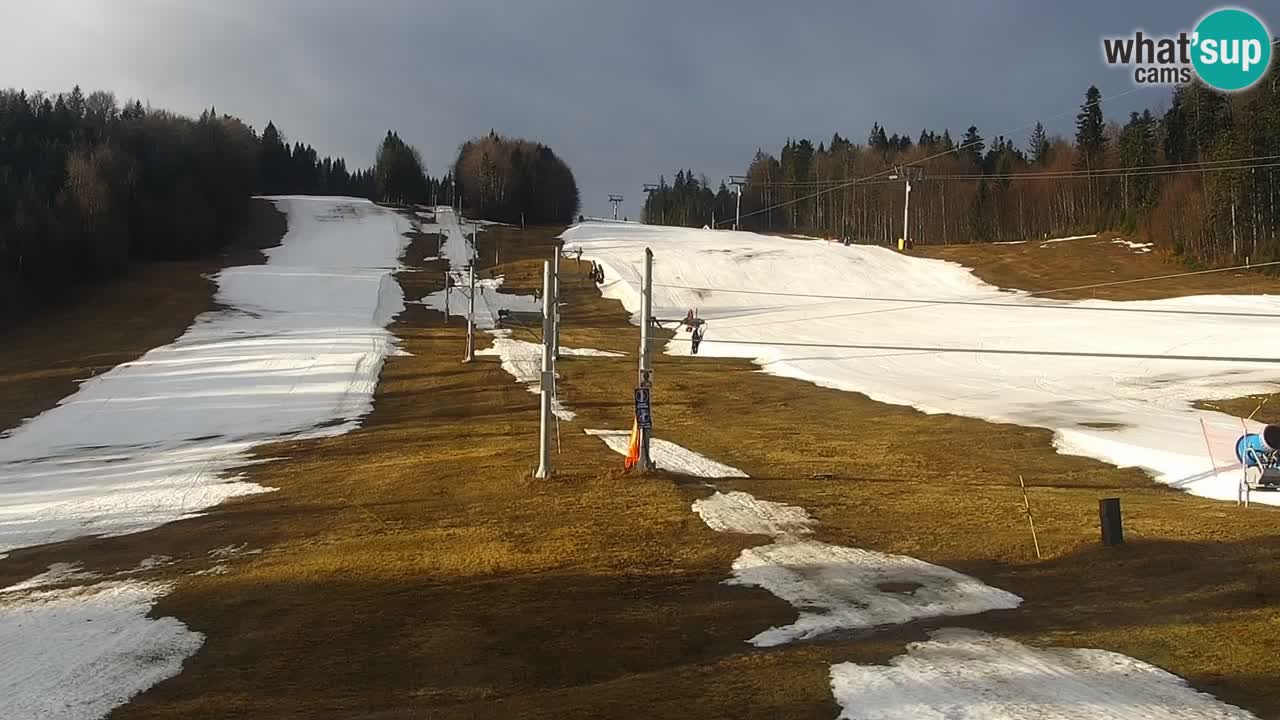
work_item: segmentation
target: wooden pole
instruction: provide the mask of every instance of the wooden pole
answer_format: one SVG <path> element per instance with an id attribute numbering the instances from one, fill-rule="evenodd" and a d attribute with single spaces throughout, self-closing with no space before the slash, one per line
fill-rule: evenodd
<path id="1" fill-rule="evenodd" d="M 1033 540 L 1036 556 L 1038 560 L 1042 559 L 1041 549 L 1038 543 L 1038 539 L 1033 516 L 1029 503 L 1029 500 L 1023 476 L 1019 473 L 1019 478 L 1024 504 L 1024 511 L 1028 519 Z"/>
<path id="2" fill-rule="evenodd" d="M 1103 544 L 1109 546 L 1120 545 L 1124 543 L 1121 515 L 1120 498 L 1100 498 L 1099 503 L 1099 513 Z"/>

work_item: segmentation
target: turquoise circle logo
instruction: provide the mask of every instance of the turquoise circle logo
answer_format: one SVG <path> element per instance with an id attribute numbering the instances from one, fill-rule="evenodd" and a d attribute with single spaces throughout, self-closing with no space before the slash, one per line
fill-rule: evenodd
<path id="1" fill-rule="evenodd" d="M 1243 9 L 1225 8 L 1209 13 L 1196 26 L 1193 41 L 1192 62 L 1200 78 L 1209 85 L 1217 89 L 1227 91 L 1243 90 L 1253 85 L 1264 75 L 1270 63 L 1272 52 L 1272 41 L 1269 31 L 1257 17 Z"/>

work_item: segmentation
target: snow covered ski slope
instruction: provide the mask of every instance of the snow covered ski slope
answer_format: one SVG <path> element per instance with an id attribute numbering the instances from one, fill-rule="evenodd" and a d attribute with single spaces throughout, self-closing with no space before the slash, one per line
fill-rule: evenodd
<path id="1" fill-rule="evenodd" d="M 113 535 L 144 530 L 199 512 L 227 498 L 267 490 L 237 479 L 231 470 L 245 463 L 252 446 L 290 436 L 343 433 L 369 411 L 383 358 L 394 349 L 395 339 L 384 327 L 403 308 L 400 287 L 391 275 L 406 242 L 410 222 L 367 201 L 343 198 L 277 198 L 277 206 L 288 214 L 288 231 L 280 246 L 267 250 L 266 265 L 228 268 L 217 275 L 219 310 L 203 313 L 181 338 L 83 383 L 78 392 L 0 439 L 0 558 L 6 550 L 91 535 Z"/>
<path id="2" fill-rule="evenodd" d="M 1236 499 L 1239 471 L 1228 467 L 1241 420 L 1190 407 L 1193 400 L 1233 397 L 1276 389 L 1280 378 L 1280 335 L 1269 331 L 1280 318 L 1280 296 L 1202 296 L 1138 302 L 1058 301 L 998 290 L 954 263 L 909 257 L 887 249 L 730 232 L 612 223 L 583 223 L 564 233 L 567 254 L 581 247 L 585 257 L 604 266 L 604 296 L 617 299 L 637 318 L 644 247 L 654 250 L 654 315 L 677 320 L 693 308 L 709 324 L 699 354 L 752 359 L 767 372 L 866 395 L 883 402 L 912 406 L 928 413 L 947 413 L 1054 430 L 1060 452 L 1094 457 L 1119 466 L 1146 468 L 1162 482 L 1211 498 Z M 689 334 L 683 330 L 666 348 L 670 354 L 689 354 Z M 1215 458 L 1228 458 L 1214 470 L 1200 422 L 1206 423 Z M 1280 504 L 1280 494 L 1255 493 L 1254 501 Z"/>

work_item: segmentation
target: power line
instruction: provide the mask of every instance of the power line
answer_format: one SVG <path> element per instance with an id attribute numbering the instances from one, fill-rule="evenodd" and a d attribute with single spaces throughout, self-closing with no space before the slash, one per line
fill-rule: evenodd
<path id="1" fill-rule="evenodd" d="M 893 172 L 893 168 L 887 168 L 874 174 L 842 183 L 814 193 L 753 211 L 742 217 L 749 217 L 817 197 L 843 188 L 852 186 Z M 1083 104 L 1079 110 L 1083 110 L 1094 105 L 1100 105 L 1104 100 L 1112 101 L 1140 91 L 1163 86 L 1157 85 L 1146 85 L 1133 88 L 1110 97 L 1101 97 L 1096 101 Z M 915 162 L 915 164 L 921 164 L 982 142 L 980 139 L 966 143 L 962 143 L 952 148 L 933 154 Z M 1033 123 L 1028 123 L 1020 127 L 996 133 L 997 136 L 1020 134 L 1042 121 L 1038 120 Z M 1056 115 L 1049 115 L 1050 119 L 1070 115 L 1077 110 L 1073 109 Z M 1280 37 L 1272 41 L 1273 46 L 1280 45 Z"/>
<path id="2" fill-rule="evenodd" d="M 1004 307 L 1026 309 L 1051 309 L 1219 316 L 1276 318 L 1277 314 L 1222 311 L 1207 311 L 1143 308 L 1109 308 L 1072 305 L 1035 305 L 979 300 L 920 299 L 805 293 L 795 293 L 734 288 L 723 288 L 655 283 L 655 287 L 711 292 L 818 299 L 900 303 L 915 303 L 905 307 L 886 308 L 881 310 L 833 315 L 804 319 L 813 320 L 916 309 L 941 305 L 960 305 Z M 1022 298 L 1140 283 L 1240 270 L 1247 270 L 1280 265 L 1280 260 L 1270 262 L 1138 278 L 1023 293 L 1015 297 Z M 1008 297 L 1004 295 L 993 296 L 992 300 Z M 775 321 L 778 322 L 802 322 L 803 320 Z"/>
<path id="3" fill-rule="evenodd" d="M 1199 164 L 1195 167 L 1185 167 L 1174 169 L 1159 169 L 1159 166 L 1145 166 L 1088 171 L 1053 171 L 1021 173 L 932 175 L 925 180 L 1009 179 L 1013 180 L 1032 179 L 1066 179 L 1083 178 L 1128 177 L 1233 171 L 1270 168 L 1280 166 L 1280 162 L 1241 162 L 1233 165 L 1219 165 Z M 1280 158 L 1279 155 L 1268 159 Z"/>
<path id="4" fill-rule="evenodd" d="M 827 194 L 843 188 L 848 187 L 890 174 L 894 172 L 894 168 L 887 169 L 800 197 L 789 200 L 748 213 L 741 217 L 749 217 Z M 921 164 L 982 142 L 981 140 L 974 140 L 934 154 L 917 161 L 913 164 Z M 1131 89 L 1106 99 L 1110 101 L 1144 90 L 1159 86 L 1149 85 Z M 1042 121 L 1038 120 L 1020 127 L 998 133 L 997 135 L 1010 135 L 1024 131 Z M 1080 106 L 1080 110 L 1099 104 L 1104 100 L 1100 97 L 1097 101 L 1086 103 Z M 1050 115 L 1051 119 L 1076 112 L 1076 109 L 1055 115 Z"/>
<path id="5" fill-rule="evenodd" d="M 1280 161 L 1280 155 L 1261 156 L 1207 161 L 1089 170 L 1036 171 L 1016 173 L 963 173 L 926 175 L 921 181 L 983 179 L 1020 179 L 1115 177 L 1170 174 L 1186 172 L 1200 172 L 1242 170 L 1277 167 L 1280 163 L 1267 161 Z M 841 183 L 847 180 L 825 181 L 766 181 L 763 185 L 770 187 L 825 187 Z M 866 185 L 897 184 L 899 180 L 880 180 L 858 184 Z"/>

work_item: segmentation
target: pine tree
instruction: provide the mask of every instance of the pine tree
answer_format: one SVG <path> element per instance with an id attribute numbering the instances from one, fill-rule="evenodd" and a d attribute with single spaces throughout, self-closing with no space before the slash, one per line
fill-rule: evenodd
<path id="1" fill-rule="evenodd" d="M 967 158 L 977 167 L 982 167 L 983 155 L 985 144 L 976 126 L 970 126 L 962 138 L 959 148 L 960 155 Z"/>
<path id="2" fill-rule="evenodd" d="M 1086 93 L 1085 101 L 1076 120 L 1076 143 L 1080 161 L 1086 169 L 1102 167 L 1106 142 L 1100 92 L 1096 86 L 1090 86 Z"/>
<path id="3" fill-rule="evenodd" d="M 1038 121 L 1030 136 L 1028 144 L 1028 152 L 1034 164 L 1043 166 L 1048 164 L 1050 150 L 1051 146 L 1043 124 Z"/>

